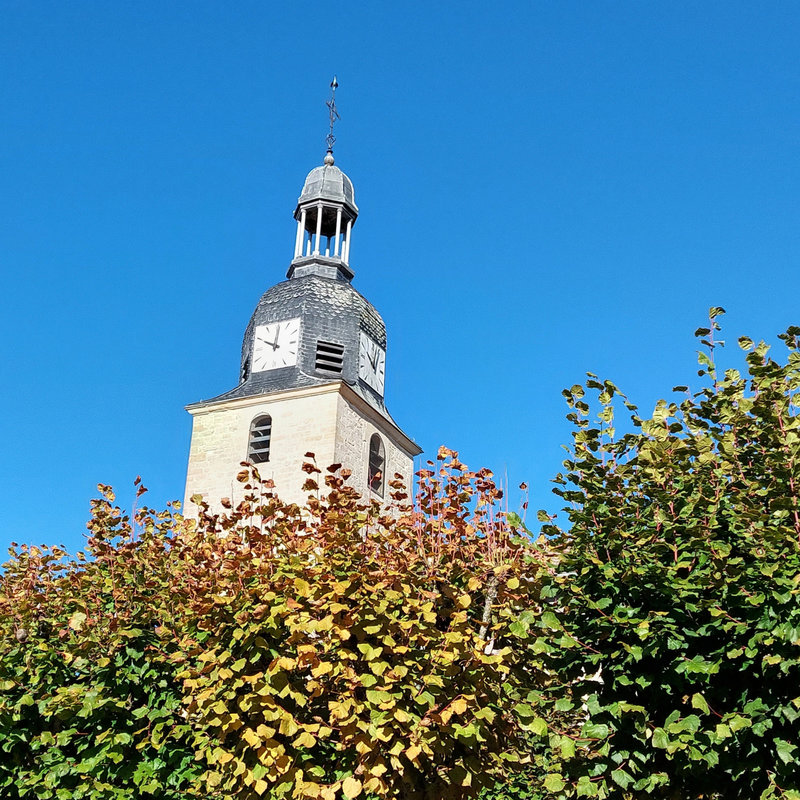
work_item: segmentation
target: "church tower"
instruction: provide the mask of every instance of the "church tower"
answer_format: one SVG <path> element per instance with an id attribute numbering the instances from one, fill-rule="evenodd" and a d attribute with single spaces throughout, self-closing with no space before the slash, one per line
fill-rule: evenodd
<path id="1" fill-rule="evenodd" d="M 236 502 L 243 493 L 235 478 L 243 461 L 254 463 L 263 478 L 273 480 L 280 499 L 301 504 L 307 497 L 301 488 L 307 476 L 300 470 L 306 453 L 313 452 L 321 469 L 338 462 L 352 472 L 348 482 L 366 498 L 388 499 L 388 482 L 399 472 L 411 488 L 414 457 L 422 450 L 403 432 L 388 413 L 384 401 L 387 338 L 385 326 L 378 312 L 351 284 L 354 273 L 350 265 L 352 232 L 358 213 L 352 181 L 335 164 L 330 143 L 323 165 L 313 169 L 307 176 L 294 213 L 296 228 L 294 254 L 285 280 L 263 293 L 244 333 L 238 386 L 220 396 L 186 406 L 193 419 L 184 508 L 188 517 L 197 509 L 189 500 L 198 493 L 217 511 L 224 496 Z"/>

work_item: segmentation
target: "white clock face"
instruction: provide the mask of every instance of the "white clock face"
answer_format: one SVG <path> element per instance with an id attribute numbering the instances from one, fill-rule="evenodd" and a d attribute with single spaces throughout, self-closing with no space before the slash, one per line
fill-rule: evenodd
<path id="1" fill-rule="evenodd" d="M 360 337 L 359 360 L 359 377 L 382 396 L 384 392 L 385 364 L 385 351 L 365 333 L 361 332 Z"/>
<path id="2" fill-rule="evenodd" d="M 254 372 L 260 372 L 296 365 L 298 356 L 300 337 L 300 317 L 287 320 L 256 326 L 254 336 L 252 368 Z"/>

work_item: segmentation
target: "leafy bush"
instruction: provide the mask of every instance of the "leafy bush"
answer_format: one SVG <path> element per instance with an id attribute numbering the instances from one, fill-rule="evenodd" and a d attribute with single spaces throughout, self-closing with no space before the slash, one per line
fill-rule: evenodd
<path id="1" fill-rule="evenodd" d="M 164 635 L 170 585 L 169 548 L 175 541 L 177 522 L 170 512 L 161 515 L 139 514 L 139 535 L 134 539 L 129 520 L 113 505 L 114 497 L 109 487 L 102 487 L 105 498 L 94 503 L 87 553 L 69 560 L 61 548 L 14 547 L 0 583 L 0 796 L 7 800 L 25 797 L 93 800 L 136 797 L 182 798 L 199 773 L 182 704 L 182 686 L 176 678 L 176 662 L 181 659 L 177 642 Z"/>
<path id="2" fill-rule="evenodd" d="M 800 424 L 797 401 L 800 372 L 799 328 L 791 328 L 782 336 L 789 358 L 781 364 L 769 357 L 767 345 L 740 339 L 746 355 L 747 376 L 731 369 L 719 376 L 714 361 L 718 309 L 712 309 L 709 327 L 697 331 L 706 349 L 700 353 L 701 373 L 709 385 L 678 403 L 659 402 L 651 419 L 642 419 L 628 402 L 635 430 L 617 437 L 614 430 L 615 386 L 591 377 L 585 386 L 600 407 L 596 422 L 590 421 L 591 408 L 580 385 L 566 392 L 576 430 L 565 474 L 558 478 L 558 492 L 568 503 L 569 529 L 544 528 L 557 539 L 558 565 L 544 592 L 553 610 L 542 618 L 551 623 L 551 667 L 564 683 L 555 691 L 559 708 L 573 711 L 579 729 L 560 770 L 547 779 L 554 796 L 641 798 L 800 798 L 800 774 L 797 769 L 800 717 Z"/>
<path id="3" fill-rule="evenodd" d="M 430 797 L 467 796 L 520 768 L 528 758 L 525 729 L 536 723 L 532 704 L 543 673 L 536 668 L 529 628 L 539 594 L 538 565 L 526 540 L 515 537 L 497 505 L 501 496 L 487 471 L 468 473 L 453 452 L 442 451 L 439 470 L 423 470 L 417 511 L 408 504 L 398 481 L 391 508 L 361 501 L 336 464 L 325 474 L 308 464 L 308 508 L 283 504 L 253 470 L 240 474 L 248 494 L 222 517 L 202 511 L 197 522 L 141 509 L 131 524 L 115 505 L 110 488 L 95 502 L 88 558 L 69 559 L 58 549 L 24 548 L 14 551 L 0 586 L 0 752 L 0 785 L 4 797 L 89 798 L 218 796 L 223 797 Z"/>
<path id="4" fill-rule="evenodd" d="M 800 744 L 800 446 L 800 327 L 781 336 L 789 351 L 785 364 L 771 359 L 767 347 L 742 338 L 748 373 L 716 371 L 717 308 L 708 327 L 700 330 L 703 389 L 677 403 L 659 402 L 651 418 L 643 418 L 612 384 L 594 377 L 566 393 L 576 431 L 556 492 L 567 502 L 568 525 L 562 530 L 542 511 L 544 537 L 535 542 L 518 516 L 499 511 L 501 496 L 488 471 L 469 472 L 449 450 L 420 474 L 419 495 L 413 508 L 396 481 L 391 507 L 363 501 L 346 483 L 347 471 L 307 464 L 307 507 L 283 504 L 250 467 L 240 474 L 246 497 L 219 517 L 203 507 L 197 521 L 145 508 L 126 518 L 107 486 L 93 508 L 87 552 L 70 559 L 60 548 L 15 547 L 0 579 L 0 798 L 181 799 L 189 797 L 437 800 L 484 794 L 484 800 L 550 800 L 585 797 L 631 800 L 773 798 L 800 799 L 797 763 Z M 617 434 L 613 420 L 621 402 L 631 414 L 630 431 Z"/>

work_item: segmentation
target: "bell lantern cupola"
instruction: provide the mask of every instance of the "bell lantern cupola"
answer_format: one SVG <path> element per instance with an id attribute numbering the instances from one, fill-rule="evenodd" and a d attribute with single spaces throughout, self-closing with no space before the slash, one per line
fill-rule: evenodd
<path id="1" fill-rule="evenodd" d="M 352 230 L 358 215 L 352 181 L 335 165 L 332 151 L 328 150 L 322 166 L 314 168 L 307 176 L 294 213 L 297 226 L 294 255 L 287 274 L 288 278 L 316 275 L 350 282 L 354 274 L 349 265 Z"/>

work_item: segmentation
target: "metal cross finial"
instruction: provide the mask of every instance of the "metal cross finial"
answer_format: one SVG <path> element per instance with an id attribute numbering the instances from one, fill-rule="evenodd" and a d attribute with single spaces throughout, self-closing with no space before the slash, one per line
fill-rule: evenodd
<path id="1" fill-rule="evenodd" d="M 333 132 L 335 122 L 341 118 L 336 107 L 335 100 L 335 92 L 338 86 L 338 82 L 335 74 L 330 85 L 332 90 L 330 99 L 325 102 L 329 110 L 330 127 L 329 132 L 326 138 L 328 152 L 331 152 L 336 139 Z"/>

